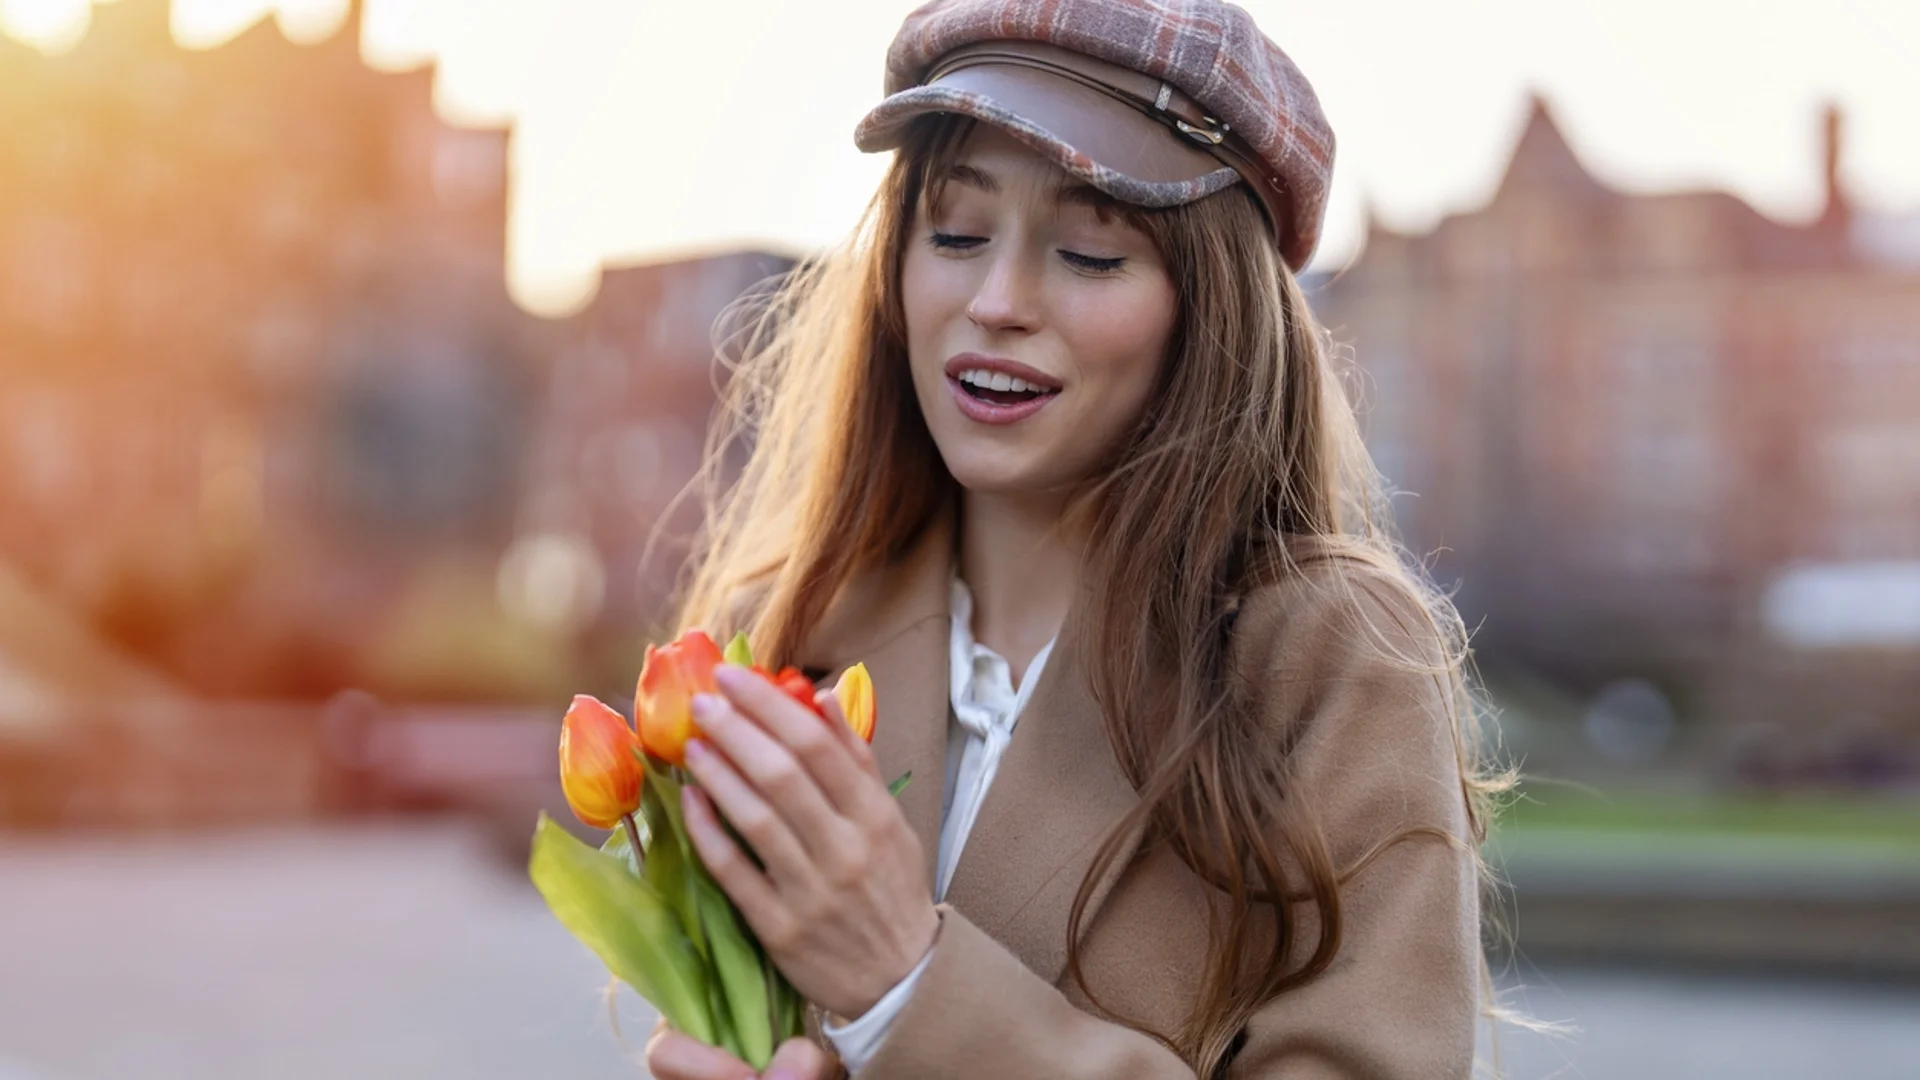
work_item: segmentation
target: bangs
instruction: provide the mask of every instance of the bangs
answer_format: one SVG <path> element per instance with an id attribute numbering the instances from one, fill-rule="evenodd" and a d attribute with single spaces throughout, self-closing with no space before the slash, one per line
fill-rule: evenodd
<path id="1" fill-rule="evenodd" d="M 961 161 L 966 143 L 980 122 L 975 118 L 955 113 L 934 113 L 915 118 L 910 124 L 901 152 L 908 162 L 909 176 L 909 205 L 902 208 L 910 216 L 920 208 L 914 203 L 923 200 L 930 211 L 941 206 L 955 170 Z"/>
<path id="2" fill-rule="evenodd" d="M 932 113 L 911 120 L 900 151 L 909 161 L 909 205 L 903 208 L 910 214 L 919 208 L 914 201 L 922 196 L 929 212 L 943 206 L 947 188 L 961 168 L 966 144 L 981 122 L 974 117 L 953 113 Z M 1159 241 L 1151 220 L 1179 207 L 1152 210 L 1122 201 L 1100 189 L 1069 176 L 1057 192 L 1061 204 L 1090 208 L 1102 225 L 1118 220 Z"/>

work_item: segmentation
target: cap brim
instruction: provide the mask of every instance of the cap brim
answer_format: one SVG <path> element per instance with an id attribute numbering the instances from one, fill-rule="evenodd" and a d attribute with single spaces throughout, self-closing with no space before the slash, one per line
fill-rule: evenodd
<path id="1" fill-rule="evenodd" d="M 1125 202 L 1148 207 L 1180 206 L 1227 188 L 1240 180 L 1240 174 L 1227 163 L 1181 140 L 1170 127 L 1097 89 L 1037 69 L 1008 65 L 978 65 L 949 72 L 936 82 L 902 91 L 884 100 L 861 121 L 854 136 L 858 148 L 872 153 L 899 147 L 912 120 L 928 113 L 955 113 L 998 126 L 1070 174 Z"/>

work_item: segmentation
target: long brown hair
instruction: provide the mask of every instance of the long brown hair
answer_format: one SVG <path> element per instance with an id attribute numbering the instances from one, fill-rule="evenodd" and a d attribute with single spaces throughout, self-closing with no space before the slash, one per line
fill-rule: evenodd
<path id="1" fill-rule="evenodd" d="M 1435 828 L 1429 838 L 1478 850 L 1493 798 L 1509 781 L 1483 772 L 1461 625 L 1451 605 L 1403 562 L 1383 514 L 1382 492 L 1326 341 L 1250 194 L 1238 187 L 1188 205 L 1157 211 L 1112 204 L 1156 243 L 1179 293 L 1178 320 L 1156 393 L 1107 472 L 1075 497 L 1072 510 L 1090 525 L 1088 620 L 1083 655 L 1117 760 L 1142 797 L 1138 808 L 1109 834 L 1073 904 L 1068 969 L 1097 1007 L 1080 965 L 1079 930 L 1092 886 L 1142 824 L 1223 895 L 1210 914 L 1210 946 L 1200 995 L 1181 1031 L 1157 1034 L 1204 1077 L 1217 1070 L 1255 1009 L 1326 970 L 1340 943 L 1340 886 L 1400 835 L 1351 866 L 1337 867 L 1309 807 L 1286 797 L 1287 760 L 1227 675 L 1237 599 L 1275 574 L 1301 573 L 1298 552 L 1359 570 L 1404 592 L 1437 650 L 1393 659 L 1444 678 L 1473 835 L 1464 841 Z M 920 120 L 846 246 L 795 271 L 750 324 L 709 445 L 708 513 L 680 614 L 681 624 L 748 630 L 757 656 L 790 659 L 852 577 L 902 552 L 957 491 L 913 399 L 900 290 L 900 267 L 920 200 L 935 200 L 974 123 L 957 117 Z M 1312 904 L 1317 937 L 1302 949 L 1302 904 Z M 739 477 L 722 488 L 721 468 L 745 452 Z"/>

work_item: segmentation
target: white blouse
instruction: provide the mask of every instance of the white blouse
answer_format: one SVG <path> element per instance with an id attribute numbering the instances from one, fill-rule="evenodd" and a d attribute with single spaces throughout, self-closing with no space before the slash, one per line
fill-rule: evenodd
<path id="1" fill-rule="evenodd" d="M 975 640 L 971 625 L 973 605 L 969 588 L 956 575 L 951 588 L 950 706 L 945 790 L 934 899 L 943 900 L 962 851 L 1018 720 L 1048 659 L 1058 635 L 1037 653 L 1017 688 L 1007 660 Z M 823 1030 L 850 1072 L 857 1074 L 879 1049 L 893 1021 L 909 1000 L 914 986 L 930 958 L 930 954 L 863 1015 L 845 1025 L 825 1024 Z"/>

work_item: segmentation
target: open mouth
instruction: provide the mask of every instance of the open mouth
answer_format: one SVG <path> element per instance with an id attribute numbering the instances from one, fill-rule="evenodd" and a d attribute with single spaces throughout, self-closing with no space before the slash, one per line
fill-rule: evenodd
<path id="1" fill-rule="evenodd" d="M 963 393 L 972 399 L 996 406 L 1013 406 L 1056 395 L 1059 388 L 1039 386 L 1002 373 L 969 370 L 961 372 L 955 379 Z"/>
<path id="2" fill-rule="evenodd" d="M 976 400 L 1003 406 L 1019 404 L 1057 393 L 1057 391 L 1043 391 L 1038 389 L 1000 390 L 962 382 L 961 387 L 964 393 Z"/>

